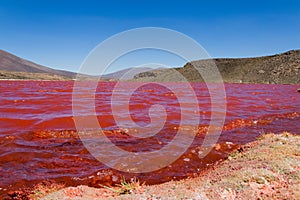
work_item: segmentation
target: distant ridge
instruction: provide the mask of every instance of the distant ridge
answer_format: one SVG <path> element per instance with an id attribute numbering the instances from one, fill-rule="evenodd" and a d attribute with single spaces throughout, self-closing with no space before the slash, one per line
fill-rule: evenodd
<path id="1" fill-rule="evenodd" d="M 193 61 L 180 68 L 167 69 L 161 70 L 154 70 L 137 74 L 131 81 L 146 81 L 163 82 L 184 81 L 178 78 L 178 71 L 187 80 L 193 82 L 203 82 L 203 79 L 195 68 L 202 68 L 209 67 L 213 60 L 219 70 L 224 82 L 237 83 L 249 83 L 294 84 L 300 84 L 300 50 L 292 50 L 284 53 L 268 56 L 248 58 L 221 58 L 210 60 L 205 60 Z"/>
<path id="2" fill-rule="evenodd" d="M 134 78 L 134 76 L 140 73 L 141 73 L 154 70 L 153 68 L 147 67 L 137 67 L 139 68 L 131 67 L 133 68 L 122 69 L 124 70 L 119 70 L 119 71 L 107 74 L 101 76 L 102 79 L 110 79 L 114 80 L 123 79 L 130 79 Z"/>
<path id="3" fill-rule="evenodd" d="M 76 73 L 71 72 L 62 70 L 57 70 L 37 64 L 33 62 L 23 59 L 5 51 L 1 50 L 0 51 L 0 78 L 3 79 L 7 79 L 11 78 L 18 79 L 36 79 L 34 78 L 43 79 L 56 79 L 60 80 L 61 79 L 70 79 L 75 78 L 76 74 Z"/>
<path id="4" fill-rule="evenodd" d="M 294 84 L 300 84 L 300 50 L 292 50 L 284 53 L 268 56 L 248 58 L 219 58 L 211 60 L 203 60 L 193 61 L 184 65 L 183 67 L 177 68 L 154 69 L 148 68 L 131 68 L 104 75 L 101 78 L 102 80 L 115 81 L 122 77 L 122 80 L 131 81 L 138 81 L 169 82 L 186 81 L 195 82 L 203 82 L 203 79 L 195 68 L 208 68 L 213 60 L 219 70 L 224 82 L 235 83 L 249 83 Z M 77 73 L 66 71 L 52 69 L 21 58 L 0 49 L 0 79 L 26 79 L 41 80 L 68 80 L 76 78 Z M 83 80 L 98 80 L 97 76 L 80 75 Z M 178 79 L 178 71 L 184 78 Z M 127 74 L 124 79 L 123 74 Z"/>
<path id="5" fill-rule="evenodd" d="M 34 79 L 43 80 L 68 80 L 78 78 L 84 80 L 98 80 L 99 76 L 90 76 L 82 74 L 79 76 L 77 76 L 77 73 L 61 70 L 57 70 L 37 64 L 33 62 L 26 60 L 7 52 L 0 49 L 0 79 L 25 79 L 36 80 Z M 121 78 L 132 79 L 136 74 L 154 69 L 145 67 L 143 68 L 130 68 L 122 70 L 112 73 L 101 76 L 101 80 L 112 81 L 117 80 Z"/>

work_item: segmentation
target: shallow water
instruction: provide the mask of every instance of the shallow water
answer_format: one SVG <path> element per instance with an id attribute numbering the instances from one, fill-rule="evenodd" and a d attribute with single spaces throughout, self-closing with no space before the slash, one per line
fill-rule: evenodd
<path id="1" fill-rule="evenodd" d="M 181 90 L 182 85 L 178 83 L 172 83 L 173 87 L 177 88 L 183 98 L 179 101 L 174 93 L 158 84 L 147 84 L 135 91 L 130 100 L 129 107 L 132 120 L 136 123 L 136 127 L 125 116 L 124 105 L 126 108 L 125 92 L 117 91 L 119 99 L 115 104 L 122 125 L 115 122 L 111 109 L 111 98 L 115 83 L 109 82 L 102 82 L 98 84 L 95 101 L 97 117 L 101 126 L 108 138 L 118 146 L 128 151 L 136 152 L 157 150 L 172 141 L 178 129 L 183 128 L 195 134 L 194 141 L 188 150 L 175 162 L 159 170 L 149 173 L 141 173 L 135 174 L 121 172 L 111 169 L 95 159 L 82 144 L 73 121 L 72 100 L 73 81 L 0 81 L 0 88 L 0 188 L 0 194 L 4 195 L 7 191 L 34 184 L 46 179 L 51 179 L 71 185 L 85 184 L 96 187 L 100 184 L 112 184 L 119 181 L 121 175 L 127 177 L 137 176 L 140 180 L 150 184 L 197 175 L 207 167 L 214 163 L 218 162 L 239 145 L 252 141 L 261 134 L 270 132 L 279 133 L 285 131 L 300 134 L 300 95 L 297 91 L 300 85 L 227 84 L 225 84 L 227 105 L 226 119 L 221 136 L 212 151 L 204 158 L 199 158 L 202 143 L 208 128 L 211 114 L 211 104 L 208 91 L 205 85 L 200 83 L 191 83 L 198 98 L 199 111 L 195 112 L 191 104 L 192 99 L 188 91 Z M 129 136 L 126 132 L 136 132 L 138 126 L 146 126 L 150 123 L 149 108 L 155 104 L 163 105 L 166 111 L 166 121 L 159 133 L 149 138 L 139 139 Z M 88 119 L 90 106 L 85 102 L 94 97 L 82 87 L 81 109 L 83 118 Z M 91 130 L 86 140 L 92 140 L 95 136 Z M 153 113 L 153 117 L 159 117 L 163 114 L 159 111 Z M 197 125 L 193 124 L 195 113 L 199 118 Z M 180 122 L 183 118 L 187 119 L 183 127 L 180 127 Z M 184 109 L 185 116 L 180 115 Z"/>

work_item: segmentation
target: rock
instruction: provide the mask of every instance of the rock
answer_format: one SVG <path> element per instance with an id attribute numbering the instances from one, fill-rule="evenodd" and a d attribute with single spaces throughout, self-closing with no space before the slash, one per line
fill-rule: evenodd
<path id="1" fill-rule="evenodd" d="M 219 144 L 215 144 L 214 147 L 216 151 L 219 151 L 221 149 L 221 145 Z"/>
<path id="2" fill-rule="evenodd" d="M 259 70 L 260 75 L 261 74 L 264 74 L 266 72 L 263 70 Z"/>
<path id="3" fill-rule="evenodd" d="M 17 191 L 10 191 L 6 194 L 9 196 L 13 199 L 26 199 L 26 195 L 23 191 L 19 190 L 15 190 Z"/>

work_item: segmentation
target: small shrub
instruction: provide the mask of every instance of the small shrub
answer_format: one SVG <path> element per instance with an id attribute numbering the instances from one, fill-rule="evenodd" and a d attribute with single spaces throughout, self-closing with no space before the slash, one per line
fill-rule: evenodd
<path id="1" fill-rule="evenodd" d="M 127 182 L 125 178 L 123 176 L 120 183 L 121 184 L 117 184 L 116 187 L 108 187 L 103 185 L 102 187 L 103 187 L 110 190 L 119 195 L 124 194 L 131 194 L 134 190 L 138 190 L 145 184 L 140 184 L 139 180 L 135 177 L 130 180 L 130 182 Z"/>

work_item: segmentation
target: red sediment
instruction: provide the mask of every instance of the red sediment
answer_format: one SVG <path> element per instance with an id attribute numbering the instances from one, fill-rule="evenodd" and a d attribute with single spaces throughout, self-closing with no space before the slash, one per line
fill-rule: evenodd
<path id="1" fill-rule="evenodd" d="M 95 130 L 81 131 L 78 132 L 77 130 L 40 130 L 32 131 L 32 138 L 35 139 L 41 139 L 60 138 L 71 138 L 90 137 L 99 137 L 101 133 L 107 136 L 113 136 L 128 137 L 129 135 L 128 133 L 135 130 L 136 129 L 119 129 L 115 130 L 109 130 L 99 131 Z"/>

